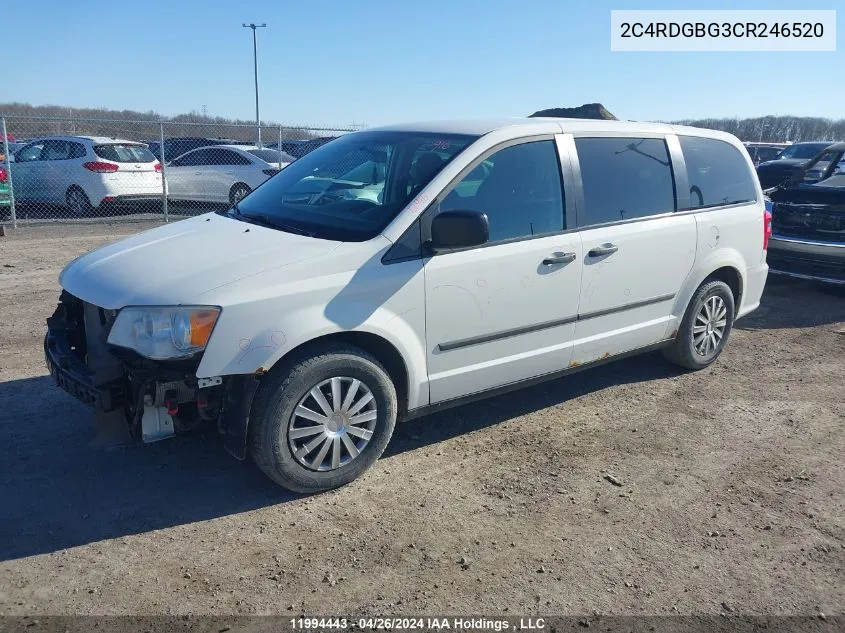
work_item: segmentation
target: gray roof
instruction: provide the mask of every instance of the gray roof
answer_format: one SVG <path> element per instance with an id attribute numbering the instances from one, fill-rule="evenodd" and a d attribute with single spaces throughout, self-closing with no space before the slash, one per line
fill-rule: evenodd
<path id="1" fill-rule="evenodd" d="M 505 128 L 521 128 L 525 134 L 533 133 L 588 132 L 631 132 L 635 131 L 654 134 L 680 133 L 698 136 L 703 135 L 718 137 L 733 137 L 727 133 L 686 126 L 647 122 L 589 119 L 530 117 L 532 118 L 512 118 L 430 121 L 406 123 L 368 128 L 363 131 L 399 131 L 481 135 Z"/>

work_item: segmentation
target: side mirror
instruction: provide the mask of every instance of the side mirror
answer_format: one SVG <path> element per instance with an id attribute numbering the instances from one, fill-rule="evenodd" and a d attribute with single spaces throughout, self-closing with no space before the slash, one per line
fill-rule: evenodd
<path id="1" fill-rule="evenodd" d="M 431 239 L 428 246 L 432 252 L 465 248 L 481 245 L 489 241 L 489 222 L 486 214 L 482 212 L 469 210 L 456 210 L 442 212 L 433 218 L 431 224 Z"/>

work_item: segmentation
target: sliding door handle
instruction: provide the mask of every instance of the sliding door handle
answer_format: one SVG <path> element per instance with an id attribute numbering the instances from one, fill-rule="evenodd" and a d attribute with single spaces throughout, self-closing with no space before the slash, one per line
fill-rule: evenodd
<path id="1" fill-rule="evenodd" d="M 575 253 L 555 253 L 541 261 L 544 266 L 551 266 L 560 264 L 564 264 L 573 262 L 576 258 Z"/>
<path id="2" fill-rule="evenodd" d="M 605 243 L 598 247 L 593 248 L 588 251 L 588 257 L 599 257 L 612 254 L 618 251 L 618 246 L 611 243 Z"/>

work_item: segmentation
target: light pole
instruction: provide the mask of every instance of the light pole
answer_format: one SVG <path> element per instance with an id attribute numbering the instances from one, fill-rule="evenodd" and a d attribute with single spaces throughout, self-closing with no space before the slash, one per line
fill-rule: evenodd
<path id="1" fill-rule="evenodd" d="M 256 29 L 267 27 L 264 23 L 258 25 L 253 23 L 249 24 L 243 23 L 242 27 L 252 29 L 254 54 L 254 71 L 255 93 L 255 110 L 257 141 L 257 145 L 260 149 L 261 145 L 261 136 L 259 112 L 259 92 L 258 85 L 257 62 L 257 42 Z"/>

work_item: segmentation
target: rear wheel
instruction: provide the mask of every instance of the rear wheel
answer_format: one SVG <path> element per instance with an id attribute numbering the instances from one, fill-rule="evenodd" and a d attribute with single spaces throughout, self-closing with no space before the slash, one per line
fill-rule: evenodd
<path id="1" fill-rule="evenodd" d="M 69 189 L 66 194 L 66 205 L 71 214 L 77 217 L 82 217 L 90 214 L 93 208 L 89 199 L 82 189 L 75 186 Z"/>
<path id="2" fill-rule="evenodd" d="M 672 345 L 664 350 L 664 356 L 672 362 L 689 369 L 702 369 L 714 362 L 724 349 L 731 331 L 735 313 L 734 297 L 730 288 L 725 282 L 717 280 L 703 283 L 696 292 L 687 309 L 677 335 Z"/>
<path id="3" fill-rule="evenodd" d="M 251 192 L 251 188 L 243 183 L 237 183 L 231 188 L 230 193 L 230 203 L 233 205 L 237 204 L 242 199 Z"/>
<path id="4" fill-rule="evenodd" d="M 374 463 L 385 449 L 394 429 L 397 412 L 396 390 L 388 374 L 378 361 L 364 350 L 348 345 L 328 345 L 314 348 L 271 372 L 257 393 L 250 421 L 250 449 L 256 464 L 273 480 L 289 490 L 306 493 L 322 491 L 342 486 L 356 478 Z"/>

